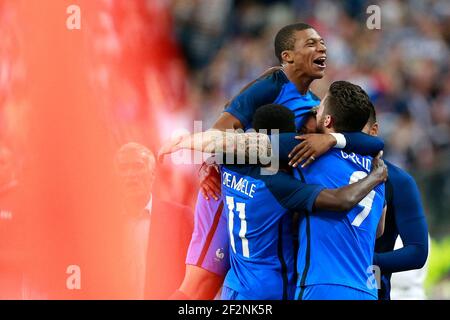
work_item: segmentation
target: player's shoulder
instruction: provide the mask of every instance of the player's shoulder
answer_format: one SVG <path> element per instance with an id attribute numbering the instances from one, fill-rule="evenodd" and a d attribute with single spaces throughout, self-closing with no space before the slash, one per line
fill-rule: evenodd
<path id="1" fill-rule="evenodd" d="M 298 171 L 303 181 L 307 177 L 311 175 L 315 175 L 319 172 L 324 172 L 325 168 L 330 168 L 330 163 L 337 164 L 335 163 L 339 161 L 339 156 L 334 149 L 332 149 L 327 152 L 314 160 L 311 164 L 304 168 L 299 167 Z"/>
<path id="2" fill-rule="evenodd" d="M 373 156 L 363 155 L 353 152 L 348 153 L 341 149 L 333 149 L 328 152 L 333 154 L 335 159 L 336 158 L 343 163 L 346 163 L 350 168 L 354 169 L 358 169 L 362 171 L 370 172 L 372 164 Z"/>
<path id="3" fill-rule="evenodd" d="M 263 168 L 260 174 L 261 179 L 265 184 L 269 191 L 276 196 L 281 195 L 288 193 L 292 193 L 292 192 L 300 187 L 303 183 L 295 178 L 291 173 L 284 170 L 270 171 L 265 172 Z"/>
<path id="4" fill-rule="evenodd" d="M 384 160 L 385 163 L 388 169 L 388 178 L 390 182 L 394 187 L 397 186 L 412 186 L 416 187 L 416 182 L 414 178 L 405 170 L 401 168 L 386 160 Z"/>
<path id="5" fill-rule="evenodd" d="M 314 160 L 311 164 L 304 168 L 299 168 L 298 172 L 299 172 L 302 181 L 310 181 L 311 177 L 324 176 L 332 177 L 336 174 L 341 174 L 346 166 L 345 161 L 342 156 L 338 149 L 332 149 L 327 152 Z"/>
<path id="6" fill-rule="evenodd" d="M 316 101 L 320 103 L 321 99 L 311 90 L 309 92 L 312 100 Z"/>
<path id="7" fill-rule="evenodd" d="M 347 153 L 340 149 L 331 149 L 320 157 L 307 167 L 302 169 L 301 172 L 305 180 L 308 181 L 308 177 L 321 175 L 322 176 L 333 177 L 345 175 L 351 175 L 358 171 L 369 173 L 371 170 L 371 157 L 363 156 L 353 153 Z"/>
<path id="8" fill-rule="evenodd" d="M 264 81 L 268 82 L 279 83 L 283 84 L 289 82 L 289 80 L 286 75 L 282 69 L 278 69 L 273 72 L 271 72 L 262 76 L 257 80 L 260 81 Z"/>
<path id="9" fill-rule="evenodd" d="M 341 149 L 335 149 L 333 148 L 328 151 L 318 158 L 309 166 L 307 167 L 318 167 L 318 166 L 323 164 L 327 164 L 331 162 L 333 163 L 337 163 L 343 161 L 345 161 L 347 157 L 347 154 L 343 153 Z"/>
<path id="10" fill-rule="evenodd" d="M 290 174 L 284 171 L 279 169 L 269 168 L 265 168 L 260 166 L 254 165 L 223 165 L 224 170 L 252 179 L 260 181 L 264 183 L 266 187 L 270 189 L 286 183 L 290 180 L 295 180 Z"/>
<path id="11" fill-rule="evenodd" d="M 289 83 L 289 81 L 287 77 L 281 69 L 271 73 L 263 76 L 257 79 L 254 84 L 249 87 L 254 89 L 256 88 L 260 89 L 264 89 L 265 92 L 275 92 L 280 91 L 284 84 Z"/>

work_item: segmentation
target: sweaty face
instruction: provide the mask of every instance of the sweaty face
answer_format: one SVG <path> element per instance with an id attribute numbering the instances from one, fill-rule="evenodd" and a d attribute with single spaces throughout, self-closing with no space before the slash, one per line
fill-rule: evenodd
<path id="1" fill-rule="evenodd" d="M 153 159 L 143 152 L 138 150 L 125 150 L 117 155 L 116 164 L 119 176 L 127 198 L 136 199 L 148 198 L 151 192 L 154 179 L 155 164 Z"/>
<path id="2" fill-rule="evenodd" d="M 326 65 L 326 47 L 324 41 L 317 31 L 311 28 L 311 29 L 302 30 L 295 33 L 295 39 L 296 39 L 293 52 L 293 58 L 296 71 L 301 69 L 302 73 L 314 79 L 320 79 L 324 76 Z"/>

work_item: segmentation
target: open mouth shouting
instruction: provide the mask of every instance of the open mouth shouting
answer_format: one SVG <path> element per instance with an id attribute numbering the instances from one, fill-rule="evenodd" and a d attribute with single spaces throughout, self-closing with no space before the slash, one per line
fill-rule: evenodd
<path id="1" fill-rule="evenodd" d="M 326 62 L 325 64 L 326 58 L 326 56 L 322 56 L 318 58 L 317 57 L 314 61 L 313 59 L 313 64 L 320 69 L 323 70 L 326 68 Z"/>

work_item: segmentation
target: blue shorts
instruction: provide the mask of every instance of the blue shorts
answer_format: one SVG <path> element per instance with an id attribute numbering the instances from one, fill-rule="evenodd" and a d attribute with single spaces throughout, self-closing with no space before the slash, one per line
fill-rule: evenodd
<path id="1" fill-rule="evenodd" d="M 301 287 L 297 287 L 295 297 L 299 300 L 377 300 L 377 297 L 367 292 L 363 291 L 353 288 L 341 285 L 311 285 L 309 286 L 305 286 L 302 292 Z"/>
<path id="2" fill-rule="evenodd" d="M 223 208 L 223 202 L 221 197 L 218 201 L 211 198 L 206 201 L 199 192 L 194 215 L 194 229 L 186 259 L 186 264 L 194 265 L 221 276 L 225 276 L 230 267 L 229 256 L 229 243 L 226 216 L 222 214 Z"/>

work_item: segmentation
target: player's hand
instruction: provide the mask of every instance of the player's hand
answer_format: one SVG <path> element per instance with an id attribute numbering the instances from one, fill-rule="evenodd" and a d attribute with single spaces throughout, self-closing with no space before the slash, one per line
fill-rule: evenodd
<path id="1" fill-rule="evenodd" d="M 380 182 L 386 182 L 386 181 L 388 177 L 388 171 L 387 167 L 382 159 L 383 153 L 383 151 L 380 151 L 377 156 L 373 158 L 372 163 L 371 174 L 375 176 Z"/>
<path id="2" fill-rule="evenodd" d="M 300 163 L 302 168 L 306 167 L 319 157 L 329 150 L 335 145 L 337 141 L 332 135 L 328 134 L 306 134 L 304 135 L 296 136 L 295 139 L 302 140 L 297 146 L 293 148 L 289 155 L 290 160 L 289 163 L 290 166 L 297 167 Z"/>
<path id="3" fill-rule="evenodd" d="M 167 155 L 175 152 L 179 150 L 180 150 L 180 143 L 183 139 L 183 136 L 179 136 L 167 142 L 159 149 L 157 157 L 158 161 L 158 162 L 162 163 L 164 159 L 165 155 Z"/>
<path id="4" fill-rule="evenodd" d="M 216 164 L 204 163 L 199 171 L 200 185 L 200 191 L 205 199 L 207 200 L 211 197 L 217 201 L 220 197 L 221 193 L 221 180 L 219 170 Z"/>

